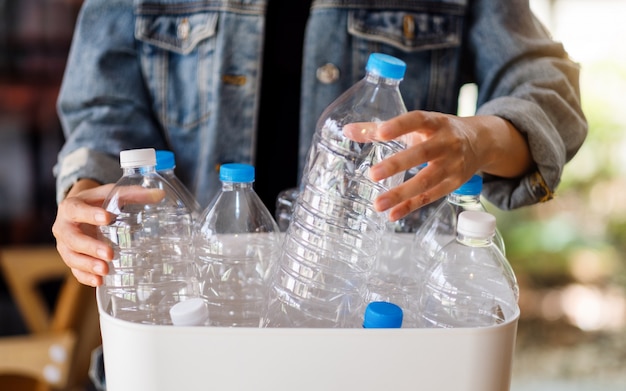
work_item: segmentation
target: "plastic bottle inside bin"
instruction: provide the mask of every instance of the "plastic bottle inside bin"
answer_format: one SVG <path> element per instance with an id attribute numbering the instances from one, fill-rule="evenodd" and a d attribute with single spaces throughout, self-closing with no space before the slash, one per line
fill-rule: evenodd
<path id="1" fill-rule="evenodd" d="M 373 53 L 368 59 L 365 76 L 327 107 L 318 120 L 290 223 L 285 236 L 282 253 L 271 285 L 269 309 L 263 324 L 267 327 L 361 327 L 366 303 L 364 296 L 367 276 L 374 262 L 387 219 L 387 215 L 374 211 L 373 200 L 379 195 L 404 181 L 404 172 L 380 182 L 370 181 L 368 170 L 374 164 L 404 148 L 405 144 L 400 139 L 385 143 L 352 141 L 344 133 L 344 126 L 364 122 L 377 122 L 387 120 L 406 112 L 399 88 L 406 66 L 404 62 L 388 55 Z"/>
<path id="2" fill-rule="evenodd" d="M 259 327 L 267 302 L 267 290 L 271 267 L 278 257 L 280 248 L 280 235 L 278 227 L 271 214 L 253 189 L 255 174 L 254 167 L 250 165 L 232 163 L 221 165 L 220 170 L 221 189 L 202 214 L 195 233 L 196 262 L 200 272 L 200 281 L 201 295 L 208 304 L 211 326 L 238 327 Z"/>
<path id="3" fill-rule="evenodd" d="M 172 151 L 164 150 L 156 150 L 157 167 L 156 168 L 157 172 L 165 178 L 179 194 L 180 197 L 190 209 L 194 220 L 198 218 L 202 211 L 201 207 L 193 195 L 185 185 L 181 181 L 175 173 L 175 169 L 176 165 L 175 160 L 175 156 Z"/>
<path id="4" fill-rule="evenodd" d="M 509 263 L 502 253 L 492 241 L 495 232 L 496 220 L 491 213 L 480 211 L 464 211 L 459 215 L 456 239 L 447 244 L 435 255 L 434 262 L 426 272 L 426 278 L 418 300 L 420 318 L 422 327 L 456 328 L 461 327 L 484 327 L 503 323 L 513 318 L 517 311 L 519 290 L 515 275 Z"/>
<path id="5" fill-rule="evenodd" d="M 292 217 L 293 210 L 299 191 L 297 187 L 282 190 L 277 196 L 276 203 L 275 215 L 276 221 L 278 225 L 281 232 L 286 232 Z"/>
<path id="6" fill-rule="evenodd" d="M 404 309 L 404 327 L 416 327 L 416 315 L 413 311 L 412 302 L 417 294 L 422 276 L 422 271 L 416 261 L 416 255 L 414 251 L 414 245 L 416 233 L 428 218 L 446 198 L 442 198 L 415 211 L 400 220 L 387 223 L 387 228 L 382 237 L 380 246 L 375 263 L 368 277 L 366 297 L 367 301 L 386 301 L 396 303 Z M 418 173 L 425 165 L 407 171 L 407 180 Z"/>
<path id="7" fill-rule="evenodd" d="M 429 267 L 435 254 L 446 244 L 456 238 L 456 230 L 458 217 L 460 213 L 467 210 L 480 211 L 487 211 L 480 198 L 483 184 L 482 177 L 478 175 L 473 175 L 469 180 L 447 196 L 444 201 L 435 209 L 431 215 L 416 232 L 413 253 L 418 261 L 418 268 L 422 271 Z M 493 240 L 495 245 L 505 254 L 505 247 L 503 237 L 496 228 Z"/>
<path id="8" fill-rule="evenodd" d="M 193 261 L 191 212 L 168 182 L 156 172 L 156 155 L 154 149 L 134 149 L 120 152 L 120 161 L 124 173 L 104 201 L 103 208 L 116 217 L 109 225 L 99 227 L 99 237 L 111 245 L 114 251 L 109 273 L 104 279 L 104 295 L 110 298 L 110 312 L 114 317 L 129 321 L 150 324 L 171 324 L 169 310 L 175 303 L 197 296 L 197 275 Z"/>

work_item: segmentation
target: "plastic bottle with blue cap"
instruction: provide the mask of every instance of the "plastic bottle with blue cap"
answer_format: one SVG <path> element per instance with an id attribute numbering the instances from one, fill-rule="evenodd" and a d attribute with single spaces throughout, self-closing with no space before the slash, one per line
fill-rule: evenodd
<path id="1" fill-rule="evenodd" d="M 201 298 L 205 299 L 209 312 L 209 325 L 227 327 L 259 327 L 267 302 L 267 290 L 272 265 L 278 258 L 280 242 L 280 235 L 278 227 L 273 217 L 254 190 L 255 168 L 249 164 L 230 163 L 221 165 L 219 173 L 222 187 L 201 215 L 195 231 L 194 241 L 196 254 L 195 259 L 199 272 Z"/>
<path id="2" fill-rule="evenodd" d="M 157 164 L 156 168 L 157 172 L 165 178 L 179 194 L 181 199 L 182 199 L 192 212 L 193 219 L 196 220 L 202 211 L 202 208 L 197 201 L 191 192 L 182 182 L 176 174 L 175 171 L 176 166 L 175 155 L 172 151 L 166 150 L 156 150 L 156 154 Z"/>
<path id="3" fill-rule="evenodd" d="M 367 277 L 373 265 L 388 218 L 386 214 L 377 212 L 372 205 L 376 197 L 401 183 L 404 178 L 404 172 L 378 182 L 371 181 L 368 168 L 406 147 L 403 140 L 359 142 L 349 138 L 344 132 L 345 126 L 364 126 L 393 118 L 407 112 L 399 88 L 407 66 L 400 59 L 381 53 L 372 53 L 367 61 L 364 78 L 357 82 L 327 107 L 318 120 L 289 225 L 285 236 L 283 248 L 270 291 L 270 304 L 264 325 L 268 327 L 361 327 L 367 301 L 364 295 Z"/>

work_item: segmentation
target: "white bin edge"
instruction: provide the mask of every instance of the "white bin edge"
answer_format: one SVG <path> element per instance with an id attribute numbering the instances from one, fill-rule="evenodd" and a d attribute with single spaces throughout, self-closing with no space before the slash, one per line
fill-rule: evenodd
<path id="1" fill-rule="evenodd" d="M 266 391 L 392 391 L 408 390 L 433 391 L 506 391 L 510 389 L 512 364 L 519 314 L 508 322 L 494 327 L 457 329 L 364 329 L 230 328 L 157 326 L 137 324 L 116 319 L 106 313 L 97 293 L 104 355 L 107 391 L 176 391 L 181 390 Z"/>

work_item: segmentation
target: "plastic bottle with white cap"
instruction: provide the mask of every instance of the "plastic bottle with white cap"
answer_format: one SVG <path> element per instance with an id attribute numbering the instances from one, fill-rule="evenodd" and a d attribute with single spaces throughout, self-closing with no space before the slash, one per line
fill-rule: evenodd
<path id="1" fill-rule="evenodd" d="M 418 302 L 419 323 L 421 327 L 440 327 L 445 328 L 493 326 L 510 320 L 517 314 L 518 306 L 519 289 L 515 275 L 508 261 L 493 242 L 496 224 L 495 216 L 487 212 L 479 211 L 464 211 L 459 215 L 456 239 L 445 245 L 434 257 L 434 262 L 426 272 L 426 278 Z"/>
<path id="2" fill-rule="evenodd" d="M 102 292 L 109 313 L 117 318 L 138 323 L 162 325 L 172 324 L 168 310 L 177 302 L 198 296 L 197 275 L 193 260 L 192 213 L 175 190 L 156 170 L 156 151 L 151 148 L 120 151 L 120 159 L 123 175 L 117 182 L 103 202 L 103 208 L 115 217 L 110 224 L 99 227 L 99 237 L 111 245 L 115 253 L 109 265 L 109 273 L 105 276 Z"/>

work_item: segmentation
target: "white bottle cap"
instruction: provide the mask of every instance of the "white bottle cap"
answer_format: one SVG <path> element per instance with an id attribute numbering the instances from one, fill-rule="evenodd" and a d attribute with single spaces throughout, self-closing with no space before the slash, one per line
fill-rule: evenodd
<path id="1" fill-rule="evenodd" d="M 120 152 L 120 162 L 121 168 L 135 168 L 145 166 L 156 166 L 156 153 L 155 149 L 151 148 L 147 148 L 143 149 L 138 149 L 124 150 Z"/>
<path id="2" fill-rule="evenodd" d="M 208 309 L 204 302 L 204 300 L 200 298 L 192 298 L 175 304 L 170 310 L 170 315 L 173 325 L 178 326 L 200 326 L 204 324 L 208 318 Z"/>
<path id="3" fill-rule="evenodd" d="M 487 212 L 481 211 L 464 211 L 459 214 L 457 225 L 457 232 L 468 237 L 479 238 L 485 238 L 494 235 L 496 227 L 496 220 L 495 216 Z"/>

